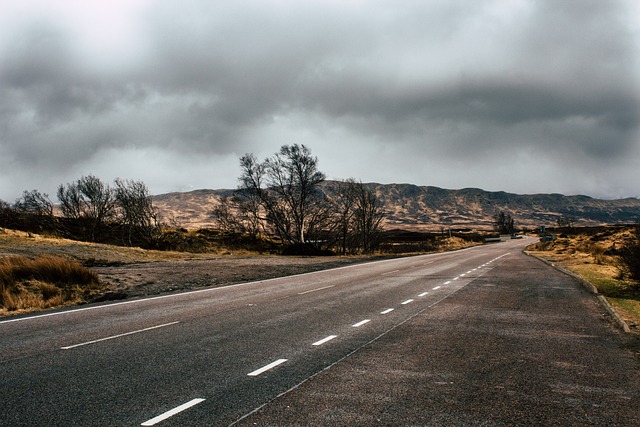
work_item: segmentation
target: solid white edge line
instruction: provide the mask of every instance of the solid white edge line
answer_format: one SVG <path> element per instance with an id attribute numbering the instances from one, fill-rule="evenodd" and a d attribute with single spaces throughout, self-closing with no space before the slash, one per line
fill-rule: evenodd
<path id="1" fill-rule="evenodd" d="M 286 362 L 288 359 L 279 359 L 263 367 L 251 372 L 246 375 L 250 376 L 257 376 L 281 364 Z"/>
<path id="2" fill-rule="evenodd" d="M 379 314 L 387 314 L 395 310 L 393 309 L 395 308 L 390 308 L 386 309 Z"/>
<path id="3" fill-rule="evenodd" d="M 66 350 L 78 347 L 92 344 L 104 341 L 126 336 L 156 329 L 180 323 L 179 321 L 174 321 L 176 322 L 172 322 L 164 324 L 129 332 L 107 337 L 89 341 L 72 345 L 66 346 L 61 347 L 61 349 Z"/>
<path id="4" fill-rule="evenodd" d="M 320 340 L 313 343 L 312 345 L 315 346 L 319 346 L 337 337 L 337 335 L 330 335 Z"/>
<path id="5" fill-rule="evenodd" d="M 156 417 L 142 423 L 141 426 L 152 426 L 176 414 L 192 407 L 206 400 L 202 398 L 196 398 L 171 410 L 164 413 Z"/>
<path id="6" fill-rule="evenodd" d="M 359 327 L 371 321 L 369 320 L 371 319 L 366 319 L 352 325 L 352 327 Z"/>
<path id="7" fill-rule="evenodd" d="M 408 304 L 414 301 L 414 299 L 409 299 L 407 300 L 402 302 L 401 304 L 404 305 Z"/>
<path id="8" fill-rule="evenodd" d="M 302 295 L 318 291 L 334 287 L 336 285 L 331 285 L 327 286 L 310 290 L 302 292 L 299 292 L 298 295 Z"/>

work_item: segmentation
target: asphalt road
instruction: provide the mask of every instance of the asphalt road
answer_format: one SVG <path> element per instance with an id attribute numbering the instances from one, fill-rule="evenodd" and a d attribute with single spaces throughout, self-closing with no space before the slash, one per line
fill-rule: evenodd
<path id="1" fill-rule="evenodd" d="M 572 279 L 520 252 L 527 240 L 517 240 L 455 252 L 389 260 L 273 280 L 82 308 L 0 321 L 0 426 L 93 426 L 328 425 L 638 425 L 640 387 L 638 361 L 629 350 L 629 339 L 614 328 L 593 296 Z"/>

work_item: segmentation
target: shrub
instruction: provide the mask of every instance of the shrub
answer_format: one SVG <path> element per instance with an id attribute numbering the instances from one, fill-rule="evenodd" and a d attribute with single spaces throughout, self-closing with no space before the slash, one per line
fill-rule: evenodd
<path id="1" fill-rule="evenodd" d="M 282 255 L 291 256 L 333 256 L 334 254 L 332 251 L 324 249 L 320 249 L 310 244 L 302 243 L 298 243 L 285 246 L 282 251 Z"/>
<path id="2" fill-rule="evenodd" d="M 99 287 L 99 280 L 96 273 L 74 261 L 63 257 L 45 256 L 34 259 L 18 256 L 0 258 L 0 307 L 10 311 L 25 309 L 45 308 L 59 306 L 69 302 L 77 302 L 82 301 L 84 297 Z"/>
<path id="3" fill-rule="evenodd" d="M 640 281 L 640 226 L 638 226 L 631 237 L 620 251 L 620 257 L 623 268 L 630 278 L 636 281 Z"/>

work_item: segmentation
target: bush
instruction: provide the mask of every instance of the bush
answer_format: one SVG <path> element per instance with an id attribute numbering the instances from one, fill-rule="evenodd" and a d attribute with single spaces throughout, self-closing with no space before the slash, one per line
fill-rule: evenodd
<path id="1" fill-rule="evenodd" d="M 310 244 L 297 243 L 285 246 L 282 251 L 282 255 L 291 256 L 333 256 L 334 254 L 332 251 L 324 249 L 320 249 Z"/>
<path id="2" fill-rule="evenodd" d="M 18 256 L 0 258 L 0 307 L 10 311 L 25 309 L 45 308 L 63 305 L 69 302 L 80 302 L 93 291 L 99 288 L 99 280 L 96 273 L 74 261 L 63 257 L 45 256 L 34 259 Z"/>
<path id="3" fill-rule="evenodd" d="M 628 240 L 624 246 L 620 251 L 620 257 L 623 268 L 630 278 L 636 281 L 640 281 L 640 225 L 635 230 L 632 238 Z"/>

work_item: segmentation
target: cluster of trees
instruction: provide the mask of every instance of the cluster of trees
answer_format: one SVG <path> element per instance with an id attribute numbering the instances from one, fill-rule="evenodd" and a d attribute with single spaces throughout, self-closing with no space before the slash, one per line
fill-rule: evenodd
<path id="1" fill-rule="evenodd" d="M 516 232 L 515 221 L 511 214 L 501 211 L 494 215 L 494 228 L 501 234 L 513 234 Z"/>
<path id="2" fill-rule="evenodd" d="M 330 184 L 325 182 L 325 175 L 318 170 L 318 161 L 305 145 L 283 145 L 279 152 L 261 162 L 251 153 L 240 158 L 241 171 L 239 187 L 234 196 L 223 200 L 213 213 L 221 231 L 239 236 L 249 236 L 252 240 L 265 239 L 281 243 L 293 253 L 316 253 L 328 251 L 338 251 L 342 253 L 372 253 L 379 242 L 380 225 L 383 218 L 382 203 L 375 194 L 363 184 L 352 179 Z M 164 231 L 146 185 L 140 181 L 116 179 L 112 185 L 106 184 L 92 174 L 58 187 L 56 205 L 47 195 L 35 190 L 27 191 L 12 205 L 0 199 L 0 226 L 34 232 L 48 232 L 79 240 L 164 249 L 201 249 L 207 242 L 183 242 L 187 237 Z"/>
<path id="3" fill-rule="evenodd" d="M 12 205 L 0 200 L 0 225 L 30 231 L 51 231 L 75 239 L 96 242 L 113 242 L 117 240 L 120 244 L 153 247 L 160 233 L 160 229 L 157 212 L 153 205 L 146 185 L 140 181 L 116 179 L 113 186 L 109 186 L 93 175 L 80 177 L 77 181 L 58 186 L 57 195 L 61 216 L 54 215 L 54 205 L 49 196 L 36 190 L 24 191 L 22 196 Z"/>
<path id="4" fill-rule="evenodd" d="M 333 189 L 323 184 L 326 176 L 318 170 L 318 162 L 305 145 L 285 145 L 273 156 L 260 161 L 252 154 L 247 154 L 240 159 L 241 171 L 239 187 L 235 195 L 223 201 L 213 214 L 220 227 L 229 232 L 244 233 L 254 237 L 264 237 L 275 238 L 300 253 L 306 249 L 320 251 L 339 249 L 343 253 L 369 253 L 375 249 L 383 216 L 382 203 L 378 197 L 363 184 L 352 179 L 340 182 Z"/>

